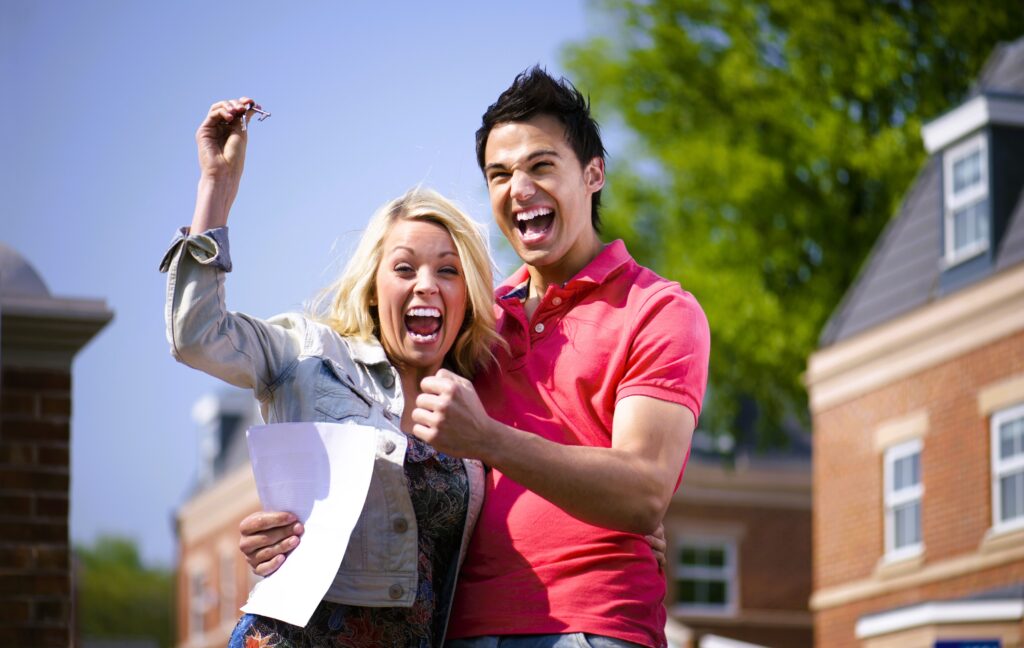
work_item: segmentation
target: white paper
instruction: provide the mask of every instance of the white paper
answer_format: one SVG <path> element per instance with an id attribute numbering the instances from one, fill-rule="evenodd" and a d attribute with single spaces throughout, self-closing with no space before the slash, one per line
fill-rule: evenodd
<path id="1" fill-rule="evenodd" d="M 364 505 L 372 474 L 376 445 L 376 433 L 372 427 L 351 423 L 284 423 L 251 427 L 247 432 L 248 446 L 259 497 L 264 510 L 289 511 L 296 514 L 305 527 L 299 546 L 291 552 L 281 567 L 254 587 L 242 611 L 274 618 L 295 625 L 304 627 L 331 585 L 343 558 L 353 529 Z"/>

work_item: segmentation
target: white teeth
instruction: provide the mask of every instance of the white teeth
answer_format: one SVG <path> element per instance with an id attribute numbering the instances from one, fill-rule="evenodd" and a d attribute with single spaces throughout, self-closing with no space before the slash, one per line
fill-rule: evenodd
<path id="1" fill-rule="evenodd" d="M 530 210 L 529 211 L 521 212 L 516 215 L 517 221 L 522 222 L 528 221 L 543 215 L 551 214 L 552 212 L 550 209 L 541 207 Z"/>
<path id="2" fill-rule="evenodd" d="M 439 334 L 436 332 L 432 334 L 428 335 L 423 335 L 409 331 L 408 335 L 415 341 L 423 343 L 433 342 L 437 339 Z"/>
<path id="3" fill-rule="evenodd" d="M 407 314 L 410 316 L 431 317 L 441 317 L 441 313 L 439 309 L 431 307 L 419 307 L 411 309 Z"/>

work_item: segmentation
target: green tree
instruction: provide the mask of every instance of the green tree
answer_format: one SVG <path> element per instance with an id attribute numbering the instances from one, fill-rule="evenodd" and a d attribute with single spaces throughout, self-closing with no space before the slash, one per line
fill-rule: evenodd
<path id="1" fill-rule="evenodd" d="M 173 578 L 170 571 L 143 565 L 134 542 L 124 538 L 107 536 L 98 538 L 92 547 L 76 547 L 79 635 L 85 638 L 120 639 L 153 639 L 163 648 L 170 648 L 173 644 Z"/>
<path id="2" fill-rule="evenodd" d="M 976 3 L 862 0 L 811 2 L 804 0 L 606 0 L 593 6 L 610 33 L 568 46 L 564 58 L 576 84 L 591 95 L 596 116 L 631 133 L 628 153 L 613 159 L 603 215 L 607 235 L 625 238 L 638 259 L 679 282 L 700 299 L 713 329 L 710 386 L 701 427 L 717 432 L 733 431 L 744 405 L 755 404 L 760 442 L 779 441 L 782 422 L 791 414 L 806 419 L 806 395 L 799 378 L 820 331 L 925 159 L 920 126 L 960 102 L 996 43 L 1024 34 L 1024 12 L 1019 0 L 980 0 Z"/>

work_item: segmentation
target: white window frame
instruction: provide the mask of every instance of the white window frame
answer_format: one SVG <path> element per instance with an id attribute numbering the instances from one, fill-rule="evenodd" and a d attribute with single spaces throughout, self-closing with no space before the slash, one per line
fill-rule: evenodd
<path id="1" fill-rule="evenodd" d="M 199 638 L 204 636 L 206 631 L 206 614 L 209 610 L 214 599 L 211 590 L 210 575 L 206 569 L 194 569 L 189 572 L 188 589 L 188 637 Z"/>
<path id="2" fill-rule="evenodd" d="M 924 494 L 922 453 L 923 443 L 921 439 L 913 439 L 887 448 L 884 455 L 884 504 L 885 562 L 895 562 L 915 557 L 923 553 L 923 498 Z M 918 543 L 895 548 L 895 508 L 910 503 L 916 500 L 919 504 L 919 511 L 921 515 L 918 521 L 921 537 Z M 894 480 L 893 469 L 897 461 L 918 453 L 921 479 L 917 485 L 893 492 Z"/>
<path id="3" fill-rule="evenodd" d="M 954 246 L 954 212 L 990 197 L 989 184 L 987 138 L 985 133 L 981 133 L 944 152 L 943 158 L 944 212 L 944 255 L 947 266 L 955 265 L 981 254 L 989 248 L 991 232 L 983 239 L 958 250 Z M 979 151 L 980 165 L 980 177 L 978 185 L 970 191 L 954 194 L 953 187 L 954 178 L 953 171 L 955 163 Z"/>
<path id="4" fill-rule="evenodd" d="M 1000 519 L 1002 507 L 1002 493 L 1000 485 L 1000 479 L 1009 474 L 1024 471 L 1024 453 L 1007 460 L 1001 459 L 999 455 L 999 426 L 1008 420 L 1024 417 L 1024 403 L 993 412 L 990 421 L 992 492 L 992 518 L 993 530 L 998 533 L 1020 529 L 1024 528 L 1024 514 L 1009 521 L 1004 521 Z"/>
<path id="5" fill-rule="evenodd" d="M 739 579 L 737 542 L 735 538 L 727 536 L 695 535 L 684 535 L 675 544 L 674 576 L 676 583 L 686 578 L 706 580 L 723 580 L 726 585 L 726 601 L 724 605 L 698 604 L 683 602 L 678 597 L 674 605 L 674 613 L 686 615 L 717 616 L 735 616 L 737 609 Z M 690 547 L 702 549 L 722 549 L 725 557 L 725 566 L 721 569 L 708 567 L 686 566 L 681 563 L 681 552 L 684 547 Z"/>

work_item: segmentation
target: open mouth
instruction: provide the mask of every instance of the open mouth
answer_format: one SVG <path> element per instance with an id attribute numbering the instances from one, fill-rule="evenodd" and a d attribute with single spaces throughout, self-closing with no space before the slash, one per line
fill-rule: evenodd
<path id="1" fill-rule="evenodd" d="M 554 211 L 545 207 L 538 207 L 533 209 L 515 214 L 516 225 L 519 230 L 524 241 L 529 242 L 540 238 L 550 230 L 554 219 Z"/>
<path id="2" fill-rule="evenodd" d="M 433 307 L 414 307 L 407 312 L 404 319 L 407 332 L 412 341 L 423 343 L 430 343 L 438 340 L 443 320 L 441 311 Z"/>

